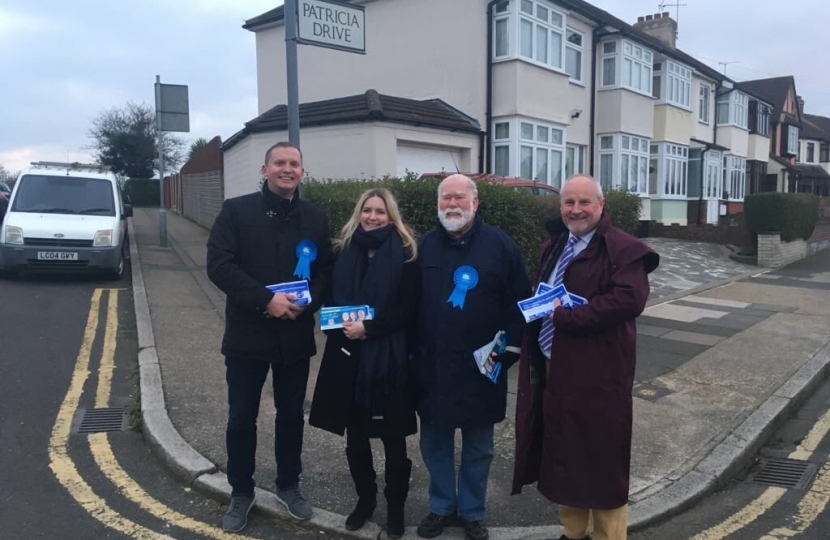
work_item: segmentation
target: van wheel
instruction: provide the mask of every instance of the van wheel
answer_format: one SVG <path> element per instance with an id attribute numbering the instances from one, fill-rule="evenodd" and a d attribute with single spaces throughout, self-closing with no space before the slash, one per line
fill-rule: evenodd
<path id="1" fill-rule="evenodd" d="M 114 269 L 107 271 L 106 278 L 112 281 L 116 281 L 120 280 L 124 276 L 125 268 L 125 258 L 124 249 L 123 246 L 120 255 L 118 265 Z"/>

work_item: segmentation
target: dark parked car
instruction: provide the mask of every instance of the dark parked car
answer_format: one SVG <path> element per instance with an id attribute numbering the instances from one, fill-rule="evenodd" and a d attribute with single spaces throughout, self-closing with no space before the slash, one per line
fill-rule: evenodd
<path id="1" fill-rule="evenodd" d="M 8 201 L 10 197 L 10 189 L 6 183 L 1 181 L 0 182 L 0 199 L 4 199 Z"/>
<path id="2" fill-rule="evenodd" d="M 543 183 L 521 178 L 514 178 L 482 173 L 478 174 L 470 174 L 464 173 L 476 182 L 488 182 L 512 187 L 518 191 L 537 196 L 550 196 L 559 194 L 559 189 Z M 435 178 L 442 179 L 454 173 L 444 172 L 440 173 L 429 173 L 421 175 L 421 178 Z"/>

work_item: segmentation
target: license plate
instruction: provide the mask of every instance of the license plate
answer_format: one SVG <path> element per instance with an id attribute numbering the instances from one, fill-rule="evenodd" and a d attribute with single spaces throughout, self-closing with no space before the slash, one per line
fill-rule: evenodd
<path id="1" fill-rule="evenodd" d="M 74 261 L 78 260 L 78 252 L 38 252 L 38 260 L 70 260 Z"/>

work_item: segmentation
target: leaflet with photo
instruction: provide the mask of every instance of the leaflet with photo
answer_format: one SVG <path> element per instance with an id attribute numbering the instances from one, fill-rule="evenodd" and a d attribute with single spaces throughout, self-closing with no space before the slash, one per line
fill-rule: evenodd
<path id="1" fill-rule="evenodd" d="M 558 299 L 560 304 L 570 308 L 574 306 L 569 294 L 561 284 L 548 291 L 528 299 L 519 301 L 518 305 L 526 322 L 530 322 L 548 315 L 554 311 L 554 300 Z"/>
<path id="2" fill-rule="evenodd" d="M 271 292 L 278 293 L 292 294 L 298 297 L 292 303 L 296 305 L 307 305 L 312 301 L 309 286 L 307 280 L 303 280 L 269 285 L 266 286 Z"/>
<path id="3" fill-rule="evenodd" d="M 506 334 L 503 330 L 497 332 L 493 340 L 482 347 L 474 351 L 474 359 L 481 374 L 487 377 L 491 382 L 495 384 L 503 367 L 501 363 L 492 361 L 491 355 L 500 355 L 506 350 L 507 344 Z"/>
<path id="4" fill-rule="evenodd" d="M 322 307 L 319 315 L 321 330 L 328 330 L 342 328 L 345 322 L 355 322 L 373 319 L 375 313 L 374 309 L 367 305 L 359 305 L 355 306 Z"/>

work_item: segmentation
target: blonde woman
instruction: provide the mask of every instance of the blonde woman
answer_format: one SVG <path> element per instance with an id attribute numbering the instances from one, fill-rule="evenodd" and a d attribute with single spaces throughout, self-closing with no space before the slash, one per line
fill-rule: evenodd
<path id="1" fill-rule="evenodd" d="M 377 502 L 377 487 L 370 438 L 381 438 L 385 451 L 385 495 L 387 503 L 387 536 L 400 539 L 404 532 L 404 506 L 408 491 L 412 462 L 407 458 L 405 437 L 417 432 L 414 404 L 410 391 L 407 331 L 417 318 L 420 276 L 417 262 L 417 245 L 409 228 L 402 222 L 396 201 L 388 190 L 380 188 L 367 191 L 360 197 L 352 216 L 335 241 L 337 257 L 332 278 L 332 291 L 325 304 L 333 306 L 367 305 L 374 309 L 374 317 L 346 322 L 343 329 L 327 331 L 328 338 L 317 381 L 309 419 L 311 425 L 342 436 L 346 434 L 346 456 L 358 498 L 356 505 L 344 524 L 350 532 L 361 528 L 374 512 Z"/>

